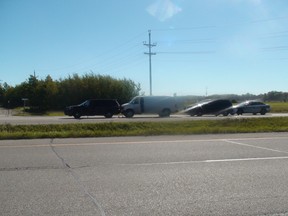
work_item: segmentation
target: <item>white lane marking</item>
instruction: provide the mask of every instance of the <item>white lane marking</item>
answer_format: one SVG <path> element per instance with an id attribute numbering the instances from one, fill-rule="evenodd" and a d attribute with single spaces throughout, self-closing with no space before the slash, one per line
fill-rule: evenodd
<path id="1" fill-rule="evenodd" d="M 288 154 L 288 152 L 287 151 L 283 151 L 275 149 L 263 147 L 253 145 L 237 142 L 232 140 L 228 140 L 229 139 L 225 140 L 222 140 L 228 143 L 230 143 L 238 145 L 250 147 L 259 149 L 271 151 L 280 153 L 284 153 Z"/>
<path id="2" fill-rule="evenodd" d="M 132 141 L 112 142 L 103 142 L 95 143 L 97 142 L 83 143 L 70 143 L 48 144 L 40 144 L 10 145 L 4 145 L 0 146 L 0 148 L 24 148 L 43 147 L 50 147 L 51 145 L 55 147 L 84 146 L 105 145 L 129 145 L 134 144 L 132 145 L 139 144 L 153 144 L 178 143 L 182 143 L 203 142 L 225 142 L 230 141 L 233 142 L 234 140 L 236 145 L 236 141 L 240 141 L 259 140 L 275 140 L 288 139 L 288 137 L 260 137 L 258 138 L 229 138 L 225 139 L 221 138 L 217 139 L 205 139 L 185 140 L 162 140 L 156 141 L 158 140 L 137 141 Z M 242 143 L 237 143 L 240 144 Z"/>
<path id="3" fill-rule="evenodd" d="M 230 162 L 245 161 L 250 161 L 265 160 L 273 160 L 288 159 L 288 156 L 284 156 L 282 157 L 270 157 L 254 158 L 246 158 L 232 159 L 228 159 L 212 160 L 206 160 L 207 163 L 222 162 Z"/>
<path id="4" fill-rule="evenodd" d="M 105 165 L 131 166 L 144 166 L 163 165 L 172 165 L 187 164 L 206 163 L 211 163 L 230 162 L 234 162 L 251 161 L 270 160 L 279 160 L 288 159 L 288 156 L 285 156 L 281 157 L 271 157 L 253 158 L 246 158 L 228 159 L 223 159 L 211 160 L 193 161 L 188 161 L 170 162 L 164 162 L 146 163 L 140 163 L 132 164 L 127 163 L 113 164 L 107 164 Z"/>

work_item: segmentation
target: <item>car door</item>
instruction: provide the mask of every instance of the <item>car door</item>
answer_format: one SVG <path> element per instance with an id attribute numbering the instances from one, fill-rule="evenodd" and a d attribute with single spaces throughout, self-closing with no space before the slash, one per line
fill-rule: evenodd
<path id="1" fill-rule="evenodd" d="M 212 114 L 218 111 L 219 107 L 219 106 L 221 102 L 217 101 L 213 101 L 209 103 L 208 103 L 203 106 L 202 107 L 204 111 L 204 114 Z"/>
<path id="2" fill-rule="evenodd" d="M 95 115 L 105 115 L 107 113 L 111 113 L 109 112 L 113 113 L 112 104 L 113 101 L 109 100 L 97 100 L 97 102 L 94 109 Z"/>
<path id="3" fill-rule="evenodd" d="M 251 102 L 250 105 L 250 111 L 251 113 L 255 113 L 259 112 L 259 103 L 255 102 Z"/>
<path id="4" fill-rule="evenodd" d="M 84 104 L 83 102 L 79 108 L 79 111 L 81 114 L 82 115 L 86 116 L 84 115 L 90 115 L 90 111 L 91 107 L 90 109 L 91 105 L 91 101 L 89 100 L 85 101 Z"/>
<path id="5" fill-rule="evenodd" d="M 91 116 L 89 115 L 94 115 L 95 111 L 95 107 L 94 109 L 95 105 L 95 102 L 93 100 L 89 100 L 89 102 L 86 109 L 86 115 Z"/>
<path id="6" fill-rule="evenodd" d="M 249 106 L 249 109 L 250 113 L 257 113 L 261 111 L 262 105 L 260 102 L 251 102 Z"/>
<path id="7" fill-rule="evenodd" d="M 254 113 L 257 113 L 261 112 L 262 108 L 263 108 L 263 104 L 260 102 L 254 102 Z"/>
<path id="8" fill-rule="evenodd" d="M 252 113 L 253 111 L 253 105 L 252 107 L 251 102 L 248 102 L 248 104 L 247 102 L 243 108 L 243 112 L 246 113 Z"/>
<path id="9" fill-rule="evenodd" d="M 132 105 L 133 103 L 134 113 L 136 114 L 140 114 L 142 113 L 142 109 L 143 109 L 144 111 L 145 102 L 143 97 L 137 97 L 133 100 Z M 141 100 L 141 105 L 140 103 Z M 141 110 L 141 106 L 142 108 Z"/>

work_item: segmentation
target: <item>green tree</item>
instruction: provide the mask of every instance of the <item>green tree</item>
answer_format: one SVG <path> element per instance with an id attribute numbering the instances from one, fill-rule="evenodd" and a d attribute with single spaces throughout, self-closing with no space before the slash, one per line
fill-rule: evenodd
<path id="1" fill-rule="evenodd" d="M 129 79 L 116 79 L 109 76 L 97 75 L 90 73 L 80 77 L 78 74 L 74 74 L 65 79 L 61 79 L 55 82 L 49 74 L 44 80 L 40 80 L 36 77 L 32 75 L 24 82 L 14 87 L 5 86 L 7 87 L 5 88 L 1 85 L 0 92 L 3 96 L 0 97 L 6 107 L 10 106 L 11 107 L 23 106 L 22 98 L 27 98 L 30 109 L 35 109 L 43 111 L 50 109 L 63 109 L 66 105 L 78 104 L 88 99 L 117 99 L 121 104 L 128 101 L 135 96 L 139 94 L 140 90 L 140 85 L 135 83 Z"/>

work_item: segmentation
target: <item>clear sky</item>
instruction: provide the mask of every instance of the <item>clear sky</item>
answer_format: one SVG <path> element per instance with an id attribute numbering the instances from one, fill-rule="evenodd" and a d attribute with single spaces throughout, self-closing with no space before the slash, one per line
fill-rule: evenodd
<path id="1" fill-rule="evenodd" d="M 270 91 L 288 91 L 288 0 L 283 0 L 0 0 L 0 84 L 6 82 L 10 85 L 14 86 L 25 81 L 35 72 L 38 79 L 44 79 L 48 74 L 55 80 L 67 77 L 75 73 L 82 75 L 93 72 L 94 74 L 109 75 L 115 78 L 128 78 L 141 85 L 142 92 L 149 96 L 149 66 L 148 55 L 143 54 L 149 50 L 143 43 L 148 43 L 148 30 L 151 30 L 151 42 L 155 43 L 151 50 L 157 54 L 152 56 L 152 87 L 154 95 L 195 95 L 216 94 L 244 94 L 248 93 L 257 94 L 266 93 Z"/>

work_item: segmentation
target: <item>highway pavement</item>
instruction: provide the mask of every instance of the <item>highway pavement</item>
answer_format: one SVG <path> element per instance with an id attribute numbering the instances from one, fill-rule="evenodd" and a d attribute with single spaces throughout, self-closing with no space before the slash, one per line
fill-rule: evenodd
<path id="1" fill-rule="evenodd" d="M 161 118 L 157 115 L 136 115 L 132 118 L 127 118 L 121 115 L 115 115 L 111 118 L 106 118 L 103 116 L 84 116 L 79 119 L 74 119 L 74 117 L 64 116 L 16 116 L 5 114 L 0 115 L 0 124 L 22 125 L 33 124 L 61 124 L 84 123 L 92 123 L 115 122 L 133 122 L 140 121 L 144 122 L 167 121 L 180 121 L 185 120 L 189 121 L 198 120 L 217 120 L 227 118 L 256 118 L 279 117 L 287 117 L 288 113 L 268 113 L 265 115 L 259 115 L 246 114 L 238 116 L 238 115 L 229 116 L 225 117 L 223 116 L 207 115 L 199 117 L 192 117 L 188 115 L 182 114 L 174 114 L 167 118 Z"/>
<path id="2" fill-rule="evenodd" d="M 120 215 L 186 215 L 288 215 L 288 133 L 261 133 L 257 134 L 204 135 L 104 138 L 64 139 L 12 140 L 0 141 L 0 215 L 19 215 L 36 216 L 47 215 L 60 216 L 97 215 L 101 216 Z"/>

